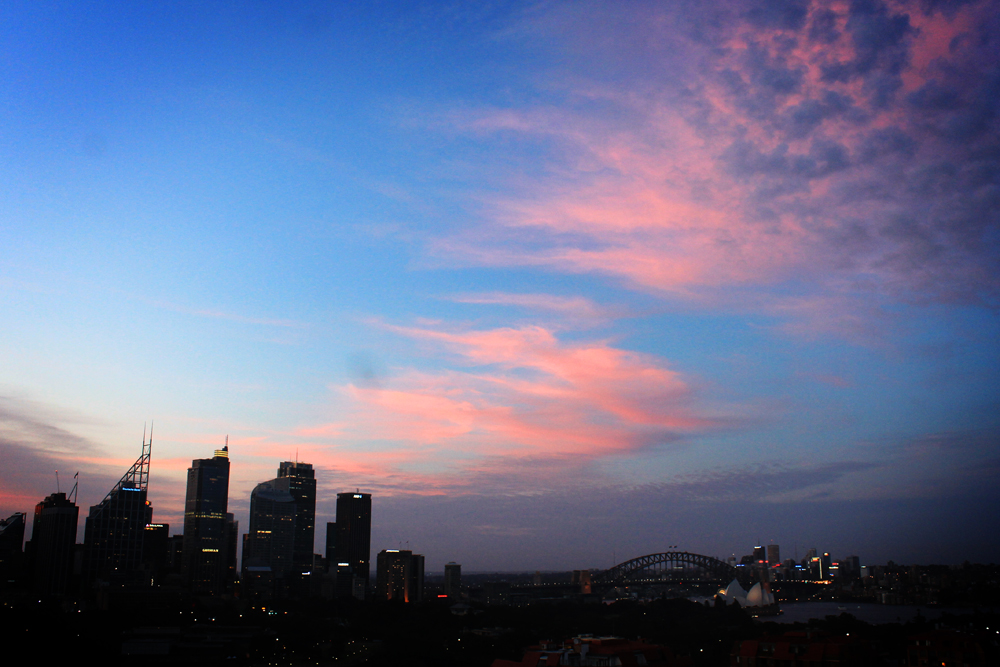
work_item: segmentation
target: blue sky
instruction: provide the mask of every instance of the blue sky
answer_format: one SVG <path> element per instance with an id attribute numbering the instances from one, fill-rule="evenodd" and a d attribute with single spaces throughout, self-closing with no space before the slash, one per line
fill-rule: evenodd
<path id="1" fill-rule="evenodd" d="M 779 542 L 786 556 L 810 547 L 871 562 L 989 561 L 997 546 L 998 403 L 1000 147 L 997 11 L 991 2 L 760 2 L 747 3 L 557 3 L 175 4 L 7 3 L 0 12 L 0 457 L 0 514 L 27 511 L 54 488 L 54 470 L 81 473 L 80 505 L 95 504 L 137 455 L 143 422 L 156 421 L 151 492 L 157 519 L 180 528 L 185 468 L 231 436 L 231 505 L 245 529 L 249 491 L 295 455 L 320 469 L 319 537 L 337 492 L 359 487 L 374 494 L 373 548 L 408 542 L 434 567 L 453 559 L 473 570 L 599 567 L 673 545 L 716 556 L 743 555 L 759 540 Z"/>

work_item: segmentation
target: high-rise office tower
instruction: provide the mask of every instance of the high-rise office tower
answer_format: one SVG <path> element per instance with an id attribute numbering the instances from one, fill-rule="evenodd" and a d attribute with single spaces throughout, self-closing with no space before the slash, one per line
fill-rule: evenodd
<path id="1" fill-rule="evenodd" d="M 64 493 L 55 493 L 48 496 L 36 505 L 32 528 L 33 588 L 38 596 L 62 596 L 67 594 L 70 589 L 78 523 L 79 509 L 74 501 L 78 487 L 74 486 L 70 494 L 73 500 Z"/>
<path id="2" fill-rule="evenodd" d="M 237 581 L 237 560 L 239 533 L 239 523 L 235 518 L 234 514 L 226 513 L 226 538 L 225 573 L 227 589 Z"/>
<path id="3" fill-rule="evenodd" d="M 461 589 L 461 565 L 454 562 L 448 562 L 444 568 L 444 594 L 451 596 L 459 596 Z"/>
<path id="4" fill-rule="evenodd" d="M 775 544 L 771 544 L 767 546 L 767 559 L 769 566 L 773 567 L 780 564 L 780 552 L 779 545 Z"/>
<path id="5" fill-rule="evenodd" d="M 316 483 L 314 470 L 311 464 L 299 462 L 286 461 L 279 464 L 278 478 L 274 481 L 285 488 L 295 500 L 296 511 L 293 563 L 298 572 L 310 572 L 313 564 L 315 521 Z"/>
<path id="6" fill-rule="evenodd" d="M 371 524 L 371 494 L 355 492 L 353 493 L 338 493 L 336 511 L 336 558 L 338 595 L 352 595 L 359 597 L 358 592 L 368 591 L 370 578 Z"/>
<path id="7" fill-rule="evenodd" d="M 182 559 L 182 577 L 194 593 L 218 595 L 226 591 L 228 582 L 227 573 L 229 542 L 227 531 L 228 492 L 230 464 L 227 444 L 221 450 L 215 450 L 213 458 L 193 460 L 188 472 L 184 524 L 184 537 Z"/>
<path id="8" fill-rule="evenodd" d="M 7 519 L 0 519 L 0 590 L 14 587 L 20 583 L 22 571 L 24 533 L 25 525 L 25 514 L 21 512 L 16 512 Z"/>
<path id="9" fill-rule="evenodd" d="M 143 579 L 140 572 L 144 531 L 146 525 L 152 522 L 152 508 L 147 498 L 147 493 L 152 437 L 151 431 L 149 441 L 143 436 L 142 454 L 100 503 L 91 507 L 85 525 L 84 572 L 88 583 L 100 580 L 118 585 L 137 584 Z"/>
<path id="10" fill-rule="evenodd" d="M 383 550 L 377 554 L 377 562 L 376 597 L 388 600 L 400 600 L 404 602 L 418 602 L 422 599 L 424 578 L 424 555 L 414 554 L 408 550 Z"/>
<path id="11" fill-rule="evenodd" d="M 287 489 L 287 484 L 275 484 L 281 480 L 271 480 L 257 485 L 251 493 L 250 516 L 248 533 L 244 537 L 242 568 L 242 581 L 250 599 L 270 599 L 286 584 L 286 579 L 294 569 L 294 557 L 296 513 L 297 506 L 294 498 Z"/>
<path id="12" fill-rule="evenodd" d="M 327 563 L 327 570 L 331 572 L 335 571 L 336 565 L 336 545 L 337 535 L 335 522 L 327 522 L 325 546 L 325 556 Z"/>
<path id="13" fill-rule="evenodd" d="M 143 567 L 152 582 L 157 583 L 162 583 L 169 568 L 168 564 L 170 540 L 169 533 L 169 524 L 163 523 L 150 523 L 144 528 L 143 549 Z"/>
<path id="14" fill-rule="evenodd" d="M 166 560 L 166 572 L 180 574 L 183 551 L 183 534 L 177 534 L 168 537 Z M 237 579 L 234 574 L 233 580 Z"/>

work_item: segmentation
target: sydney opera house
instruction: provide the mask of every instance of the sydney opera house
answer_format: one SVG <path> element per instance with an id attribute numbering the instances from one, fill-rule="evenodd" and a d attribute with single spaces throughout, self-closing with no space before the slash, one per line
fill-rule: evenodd
<path id="1" fill-rule="evenodd" d="M 777 603 L 767 583 L 756 583 L 748 592 L 744 590 L 736 579 L 734 579 L 725 589 L 720 589 L 717 595 L 725 600 L 726 604 L 738 603 L 742 607 L 767 607 Z"/>

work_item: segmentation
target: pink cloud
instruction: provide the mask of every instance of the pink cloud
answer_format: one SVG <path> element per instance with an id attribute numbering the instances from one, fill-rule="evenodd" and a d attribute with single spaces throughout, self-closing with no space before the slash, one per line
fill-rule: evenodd
<path id="1" fill-rule="evenodd" d="M 601 322 L 624 314 L 622 309 L 602 306 L 587 298 L 579 296 L 567 297 L 548 294 L 523 294 L 496 292 L 467 294 L 449 297 L 449 300 L 460 303 L 516 306 L 537 311 L 550 312 L 570 319 L 575 322 Z"/>
<path id="2" fill-rule="evenodd" d="M 292 434 L 299 437 L 308 438 L 323 437 L 328 438 L 333 437 L 337 437 L 343 434 L 346 424 L 341 422 L 334 422 L 311 427 L 304 427 L 294 430 Z"/>
<path id="3" fill-rule="evenodd" d="M 392 388 L 347 387 L 347 394 L 358 403 L 357 429 L 375 439 L 406 443 L 409 453 L 421 452 L 420 459 L 428 462 L 497 456 L 535 458 L 575 456 L 587 459 L 631 452 L 650 445 L 668 443 L 684 435 L 718 426 L 712 419 L 698 416 L 690 406 L 692 391 L 687 381 L 656 357 L 618 349 L 605 342 L 565 343 L 544 327 L 528 326 L 480 331 L 461 331 L 408 327 L 388 327 L 395 332 L 426 342 L 457 357 L 468 369 L 434 374 L 413 371 L 400 376 Z"/>
<path id="4" fill-rule="evenodd" d="M 996 224 L 990 197 L 968 168 L 975 142 L 949 140 L 949 133 L 991 132 L 976 125 L 991 63 L 981 32 L 991 20 L 988 3 L 975 3 L 944 13 L 893 3 L 862 6 L 844 2 L 812 2 L 799 21 L 757 20 L 736 6 L 716 7 L 718 21 L 709 22 L 666 8 L 639 21 L 617 21 L 599 11 L 583 14 L 555 9 L 534 14 L 525 34 L 545 34 L 588 63 L 578 49 L 584 34 L 601 34 L 592 58 L 603 63 L 646 60 L 636 71 L 672 72 L 660 81 L 637 76 L 599 83 L 583 74 L 551 83 L 563 94 L 562 103 L 515 108 L 463 109 L 452 114 L 453 125 L 488 140 L 491 132 L 515 133 L 549 151 L 548 169 L 532 181 L 511 177 L 513 196 L 485 198 L 486 226 L 437 241 L 432 250 L 452 263 L 494 266 L 539 266 L 562 272 L 602 274 L 654 293 L 718 303 L 718 293 L 737 285 L 779 297 L 776 287 L 793 281 L 818 294 L 876 293 L 909 300 L 975 301 L 1000 288 L 990 250 Z M 847 308 L 859 300 L 832 297 L 825 302 Z M 685 20 L 696 24 L 698 38 L 685 39 Z M 913 190 L 929 174 L 936 174 L 936 184 Z M 845 319 L 867 317 L 867 312 L 843 312 Z M 785 311 L 791 319 L 798 310 L 793 303 Z M 981 140 L 996 143 L 994 130 Z"/>

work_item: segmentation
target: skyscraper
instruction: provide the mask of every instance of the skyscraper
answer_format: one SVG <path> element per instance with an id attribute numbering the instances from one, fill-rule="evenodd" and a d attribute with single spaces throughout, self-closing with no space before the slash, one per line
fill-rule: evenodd
<path id="1" fill-rule="evenodd" d="M 325 546 L 325 555 L 327 562 L 327 571 L 335 571 L 336 562 L 336 546 L 337 534 L 335 522 L 327 522 Z"/>
<path id="2" fill-rule="evenodd" d="M 820 579 L 825 580 L 830 579 L 832 575 L 831 574 L 832 559 L 829 553 L 824 552 L 820 559 Z"/>
<path id="3" fill-rule="evenodd" d="M 371 494 L 355 492 L 354 493 L 338 493 L 336 511 L 336 558 L 338 595 L 357 595 L 356 591 L 368 591 L 370 579 L 371 525 Z"/>
<path id="4" fill-rule="evenodd" d="M 228 488 L 230 465 L 227 443 L 221 450 L 215 450 L 213 458 L 193 460 L 188 472 L 184 524 L 184 537 L 182 557 L 182 574 L 185 581 L 194 593 L 218 595 L 226 591 L 227 581 L 229 541 L 227 530 Z"/>
<path id="5" fill-rule="evenodd" d="M 286 579 L 294 568 L 294 550 L 296 515 L 296 503 L 285 484 L 275 484 L 280 480 L 271 480 L 257 485 L 251 493 L 249 530 L 244 539 L 242 570 L 242 581 L 250 599 L 268 599 L 278 594 L 286 585 Z"/>
<path id="6" fill-rule="evenodd" d="M 771 544 L 767 546 L 767 559 L 769 566 L 773 567 L 781 564 L 780 555 L 780 547 L 776 544 Z"/>
<path id="7" fill-rule="evenodd" d="M 169 552 L 171 541 L 169 534 L 169 524 L 163 523 L 150 523 L 144 528 L 143 551 L 143 567 L 152 583 L 163 583 L 169 567 L 168 562 L 170 556 Z"/>
<path id="8" fill-rule="evenodd" d="M 53 493 L 36 505 L 32 528 L 33 588 L 38 596 L 63 596 L 69 592 L 77 533 L 79 508 L 65 493 Z M 75 499 L 76 485 L 70 495 Z"/>
<path id="9" fill-rule="evenodd" d="M 16 512 L 7 519 L 0 519 L 0 590 L 14 587 L 20 582 L 22 573 L 23 547 L 25 523 L 25 514 L 21 512 Z"/>
<path id="10" fill-rule="evenodd" d="M 315 523 L 316 483 L 314 470 L 311 464 L 299 462 L 286 461 L 279 464 L 277 483 L 280 488 L 285 488 L 294 499 L 296 507 L 295 532 L 293 552 L 294 567 L 301 573 L 311 571 L 313 563 Z"/>
<path id="11" fill-rule="evenodd" d="M 147 498 L 147 493 L 152 437 L 151 431 L 149 441 L 143 436 L 142 454 L 100 503 L 91 507 L 85 525 L 85 575 L 88 583 L 99 580 L 118 585 L 138 584 L 141 579 L 140 568 L 145 525 L 152 521 L 152 508 Z"/>
<path id="12" fill-rule="evenodd" d="M 451 596 L 456 596 L 460 595 L 461 589 L 461 565 L 455 562 L 448 562 L 444 568 L 444 594 Z"/>
<path id="13" fill-rule="evenodd" d="M 226 513 L 226 555 L 224 564 L 227 589 L 237 581 L 237 560 L 239 536 L 239 523 L 235 518 L 234 513 Z"/>
<path id="14" fill-rule="evenodd" d="M 389 600 L 399 600 L 405 602 L 418 602 L 422 599 L 424 578 L 424 555 L 414 554 L 408 550 L 383 550 L 377 554 L 377 579 L 375 597 Z"/>

